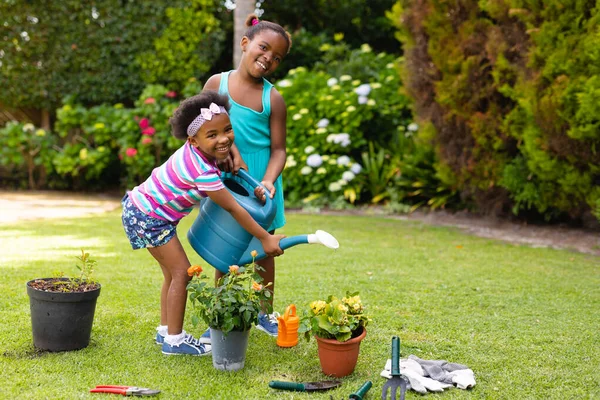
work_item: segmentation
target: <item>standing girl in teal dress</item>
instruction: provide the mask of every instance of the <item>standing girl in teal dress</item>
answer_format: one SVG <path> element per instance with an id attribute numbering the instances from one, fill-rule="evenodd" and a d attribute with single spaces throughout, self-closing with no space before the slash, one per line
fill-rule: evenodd
<path id="1" fill-rule="evenodd" d="M 250 14 L 245 22 L 248 28 L 240 43 L 243 54 L 238 69 L 214 75 L 204 84 L 204 89 L 218 90 L 222 94 L 228 95 L 231 105 L 230 119 L 237 137 L 225 170 L 236 171 L 241 167 L 247 169 L 250 174 L 267 188 L 268 192 L 262 194 L 271 197 L 277 206 L 277 215 L 268 230 L 271 234 L 285 225 L 283 192 L 281 174 L 286 162 L 286 106 L 282 96 L 265 77 L 275 71 L 290 49 L 292 44 L 290 35 L 278 24 L 258 19 L 256 15 Z M 256 262 L 264 268 L 260 273 L 265 283 L 273 282 L 271 289 L 274 294 L 275 265 L 273 256 Z M 259 316 L 259 329 L 273 336 L 277 336 L 277 313 Z M 206 332 L 200 340 L 205 343 L 210 343 L 210 336 Z M 221 274 L 217 271 L 217 279 Z"/>

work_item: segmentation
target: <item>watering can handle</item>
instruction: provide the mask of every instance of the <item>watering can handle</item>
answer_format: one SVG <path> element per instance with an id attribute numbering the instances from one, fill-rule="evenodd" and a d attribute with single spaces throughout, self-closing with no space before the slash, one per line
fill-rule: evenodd
<path id="1" fill-rule="evenodd" d="M 284 316 L 287 316 L 288 318 L 291 316 L 295 316 L 296 314 L 296 308 L 294 304 L 292 304 L 288 306 L 285 311 Z"/>
<path id="2" fill-rule="evenodd" d="M 238 176 L 249 184 L 254 188 L 258 186 L 262 186 L 268 194 L 269 191 L 265 186 L 250 175 L 245 169 L 241 168 L 240 168 L 237 173 L 237 177 Z M 267 193 L 265 197 L 266 197 L 265 206 L 266 206 L 270 204 L 272 200 Z"/>

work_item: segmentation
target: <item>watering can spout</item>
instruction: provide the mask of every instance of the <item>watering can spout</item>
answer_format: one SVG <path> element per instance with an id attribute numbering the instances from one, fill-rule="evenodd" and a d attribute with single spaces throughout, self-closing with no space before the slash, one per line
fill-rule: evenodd
<path id="1" fill-rule="evenodd" d="M 279 244 L 281 249 L 285 250 L 291 247 L 301 244 L 320 244 L 332 249 L 336 249 L 339 248 L 339 243 L 333 235 L 321 230 L 317 230 L 314 234 L 296 235 L 298 236 L 287 237 L 280 240 Z M 244 265 L 252 262 L 253 258 L 251 253 L 255 249 L 259 254 L 253 259 L 260 260 L 267 257 L 267 256 L 262 247 L 261 243 L 257 238 L 253 238 L 244 254 L 238 262 L 239 265 Z"/>

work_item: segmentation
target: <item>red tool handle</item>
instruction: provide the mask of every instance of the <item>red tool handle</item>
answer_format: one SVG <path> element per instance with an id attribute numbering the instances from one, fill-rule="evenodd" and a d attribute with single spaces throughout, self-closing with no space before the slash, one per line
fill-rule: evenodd
<path id="1" fill-rule="evenodd" d="M 131 386 L 123 385 L 97 385 L 96 388 L 116 388 L 127 389 L 131 388 Z"/>
<path id="2" fill-rule="evenodd" d="M 116 394 L 127 395 L 127 387 L 112 386 L 99 386 L 95 388 L 90 390 L 91 393 L 111 393 Z"/>

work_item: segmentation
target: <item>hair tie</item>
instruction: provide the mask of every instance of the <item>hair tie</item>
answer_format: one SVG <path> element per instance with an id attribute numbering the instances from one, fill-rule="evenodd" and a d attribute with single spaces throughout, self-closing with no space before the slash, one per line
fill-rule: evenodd
<path id="1" fill-rule="evenodd" d="M 208 108 L 202 108 L 200 113 L 190 124 L 187 129 L 187 136 L 191 137 L 195 136 L 201 126 L 207 121 L 212 120 L 213 116 L 221 113 L 228 114 L 225 108 L 214 103 L 211 103 Z"/>
<path id="2" fill-rule="evenodd" d="M 251 22 L 252 26 L 257 25 L 260 21 L 259 22 L 258 18 L 253 18 Z"/>

